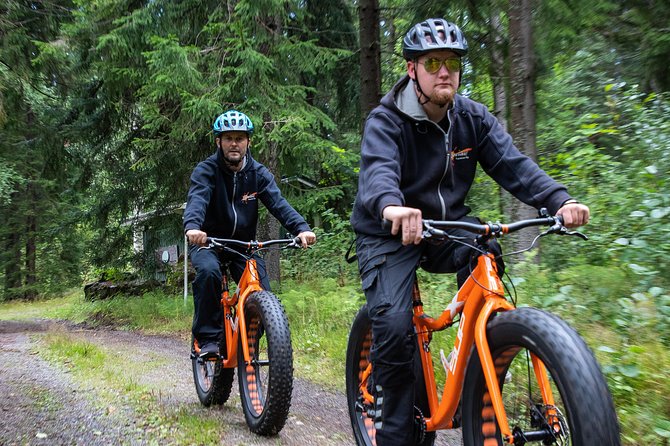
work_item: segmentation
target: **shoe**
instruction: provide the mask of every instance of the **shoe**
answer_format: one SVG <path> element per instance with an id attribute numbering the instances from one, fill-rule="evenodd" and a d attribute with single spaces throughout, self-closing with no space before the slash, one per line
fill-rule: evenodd
<path id="1" fill-rule="evenodd" d="M 199 357 L 215 356 L 219 356 L 219 347 L 217 343 L 213 342 L 205 342 L 203 346 L 200 349 Z"/>

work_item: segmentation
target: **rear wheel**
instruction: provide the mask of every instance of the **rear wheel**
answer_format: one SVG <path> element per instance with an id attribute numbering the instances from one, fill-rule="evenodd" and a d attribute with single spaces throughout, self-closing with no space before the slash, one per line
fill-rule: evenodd
<path id="1" fill-rule="evenodd" d="M 357 446 L 371 446 L 376 445 L 376 434 L 374 414 L 374 402 L 365 400 L 363 391 L 364 387 L 368 393 L 372 394 L 373 385 L 371 379 L 370 349 L 372 342 L 371 322 L 368 316 L 367 305 L 364 305 L 359 311 L 355 318 L 350 331 L 346 355 L 346 391 L 348 408 L 354 436 Z M 415 356 L 415 371 L 416 381 L 415 402 L 416 406 L 414 410 L 416 423 L 415 428 L 416 446 L 432 446 L 435 440 L 436 432 L 425 432 L 425 423 L 422 417 L 430 415 L 427 405 L 427 399 L 420 360 L 417 352 Z"/>
<path id="2" fill-rule="evenodd" d="M 194 381 L 197 394 L 200 401 L 204 406 L 208 407 L 212 405 L 223 405 L 228 399 L 231 392 L 234 375 L 234 369 L 230 368 L 223 368 L 222 358 L 201 358 L 192 353 L 192 365 Z"/>
<path id="3" fill-rule="evenodd" d="M 488 324 L 487 334 L 502 393 L 504 406 L 516 444 L 523 445 L 529 443 L 549 445 L 601 445 L 616 446 L 620 444 L 618 422 L 612 400 L 605 380 L 593 355 L 579 335 L 562 320 L 548 313 L 532 308 L 522 308 L 496 315 Z M 495 417 L 477 352 L 473 351 L 467 369 L 463 393 L 463 437 L 465 445 L 505 445 Z M 555 404 L 551 406 L 543 402 L 532 361 L 533 356 L 539 359 L 546 369 Z"/>
<path id="4" fill-rule="evenodd" d="M 241 400 L 246 420 L 251 431 L 260 435 L 275 435 L 282 429 L 287 419 L 291 400 L 293 380 L 293 365 L 292 348 L 288 321 L 281 304 L 275 295 L 266 291 L 259 291 L 251 294 L 245 303 L 244 316 L 246 324 L 247 339 L 240 338 L 238 352 L 238 374 Z M 247 342 L 250 358 L 250 364 L 244 363 L 242 342 Z"/>

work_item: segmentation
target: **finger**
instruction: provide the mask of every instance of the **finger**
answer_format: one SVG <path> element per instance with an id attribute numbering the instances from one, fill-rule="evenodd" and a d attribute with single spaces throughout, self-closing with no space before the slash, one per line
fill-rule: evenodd
<path id="1" fill-rule="evenodd" d="M 578 211 L 574 210 L 571 210 L 571 211 L 567 213 L 568 218 L 566 224 L 567 227 L 572 228 L 579 226 L 579 215 Z"/>
<path id="2" fill-rule="evenodd" d="M 408 236 L 409 236 L 408 243 L 416 244 L 417 235 L 419 234 L 419 225 L 417 224 L 416 215 L 412 214 L 408 216 L 408 225 L 410 229 Z"/>
<path id="3" fill-rule="evenodd" d="M 422 225 L 421 214 L 419 214 L 414 216 L 415 224 L 416 228 L 417 228 L 414 241 L 415 244 L 419 244 L 423 238 L 422 233 Z"/>
<path id="4" fill-rule="evenodd" d="M 394 219 L 392 222 L 391 233 L 393 235 L 397 235 L 400 228 L 400 223 L 398 220 Z"/>
<path id="5" fill-rule="evenodd" d="M 402 243 L 403 245 L 407 245 L 410 241 L 411 240 L 410 233 L 410 228 L 409 223 L 406 218 L 403 218 L 401 225 L 402 227 Z"/>

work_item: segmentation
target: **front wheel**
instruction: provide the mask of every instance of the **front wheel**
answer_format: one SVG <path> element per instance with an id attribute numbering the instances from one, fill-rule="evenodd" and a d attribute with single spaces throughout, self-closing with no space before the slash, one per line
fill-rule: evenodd
<path id="1" fill-rule="evenodd" d="M 618 420 L 606 382 L 592 353 L 578 334 L 558 317 L 534 308 L 521 308 L 498 314 L 488 323 L 487 337 L 498 377 L 509 425 L 515 438 L 515 444 L 572 445 L 620 445 Z M 472 446 L 505 444 L 496 419 L 477 352 L 473 350 L 467 369 L 463 393 L 463 444 Z M 532 357 L 545 366 L 555 405 L 547 405 L 541 395 L 533 364 Z"/>
<path id="2" fill-rule="evenodd" d="M 240 338 L 238 352 L 238 373 L 240 394 L 246 421 L 251 431 L 260 435 L 275 435 L 282 429 L 287 419 L 291 400 L 293 381 L 293 361 L 291 340 L 288 321 L 281 304 L 276 296 L 266 291 L 259 291 L 251 294 L 245 303 L 244 316 L 246 324 L 247 339 Z M 245 365 L 242 342 L 247 342 L 251 363 Z"/>

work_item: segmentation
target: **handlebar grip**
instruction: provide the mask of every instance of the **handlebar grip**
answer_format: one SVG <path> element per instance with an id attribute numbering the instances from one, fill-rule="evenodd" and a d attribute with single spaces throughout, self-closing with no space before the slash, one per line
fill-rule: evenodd
<path id="1" fill-rule="evenodd" d="M 386 231 L 390 231 L 392 227 L 393 222 L 387 219 L 383 218 L 381 222 L 381 226 L 382 230 Z"/>

